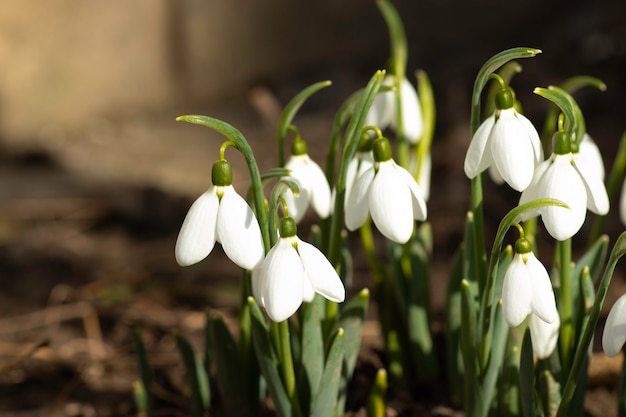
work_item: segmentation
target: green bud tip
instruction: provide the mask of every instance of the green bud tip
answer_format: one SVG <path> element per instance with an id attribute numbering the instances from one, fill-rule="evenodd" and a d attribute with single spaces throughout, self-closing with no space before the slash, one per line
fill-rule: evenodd
<path id="1" fill-rule="evenodd" d="M 563 155 L 567 154 L 571 152 L 571 139 L 569 135 L 566 131 L 558 130 L 560 131 L 555 132 L 552 139 L 553 143 L 553 152 L 558 155 Z"/>
<path id="2" fill-rule="evenodd" d="M 358 152 L 368 152 L 372 150 L 372 143 L 373 141 L 369 133 L 370 132 L 363 132 L 359 141 L 359 143 L 357 149 Z"/>
<path id="3" fill-rule="evenodd" d="M 297 228 L 296 223 L 292 217 L 286 216 L 281 219 L 280 228 L 280 236 L 283 238 L 287 238 L 291 237 L 296 236 L 297 232 Z"/>
<path id="4" fill-rule="evenodd" d="M 292 155 L 296 156 L 305 155 L 308 153 L 307 145 L 305 141 L 303 140 L 299 134 L 297 134 L 294 139 L 292 143 L 291 150 Z"/>
<path id="5" fill-rule="evenodd" d="M 376 162 L 384 162 L 390 160 L 392 157 L 391 147 L 389 141 L 383 137 L 373 141 L 372 147 L 374 158 Z"/>
<path id="6" fill-rule="evenodd" d="M 532 246 L 531 242 L 527 239 L 523 238 L 519 238 L 516 242 L 515 245 L 515 249 L 516 253 L 521 254 L 526 254 L 531 252 L 532 250 Z"/>
<path id="7" fill-rule="evenodd" d="M 215 186 L 228 186 L 232 185 L 232 168 L 231 163 L 226 160 L 218 160 L 213 164 L 212 171 L 212 181 Z"/>
<path id="8" fill-rule="evenodd" d="M 508 88 L 504 88 L 497 93 L 495 97 L 495 105 L 498 110 L 502 110 L 509 109 L 513 107 L 515 103 L 515 97 L 512 89 Z"/>

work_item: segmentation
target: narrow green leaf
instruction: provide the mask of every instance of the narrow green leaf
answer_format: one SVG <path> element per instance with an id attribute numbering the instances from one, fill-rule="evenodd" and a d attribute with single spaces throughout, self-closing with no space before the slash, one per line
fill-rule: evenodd
<path id="1" fill-rule="evenodd" d="M 316 397 L 315 397 L 311 406 L 311 411 L 310 415 L 313 417 L 323 417 L 332 416 L 335 411 L 339 396 L 340 382 L 342 371 L 342 364 L 344 356 L 344 334 L 343 329 L 339 328 L 332 337 L 329 351 L 321 380 L 321 385 Z"/>
<path id="2" fill-rule="evenodd" d="M 139 417 L 149 417 L 149 406 L 148 393 L 146 388 L 141 381 L 135 381 L 133 384 L 133 397 L 134 401 L 137 411 Z"/>
<path id="3" fill-rule="evenodd" d="M 521 400 L 520 383 L 521 379 L 520 364 L 522 357 L 522 346 L 525 330 L 525 326 L 519 326 L 509 330 L 510 336 L 506 342 L 505 354 L 502 364 L 501 376 L 498 382 L 498 402 L 499 416 L 503 417 L 507 416 L 514 417 L 519 417 L 521 413 Z"/>
<path id="4" fill-rule="evenodd" d="M 231 415 L 252 415 L 251 410 L 255 407 L 250 402 L 250 394 L 248 391 L 248 384 L 253 381 L 242 381 L 242 376 L 246 375 L 242 366 L 242 359 L 237 344 L 231 334 L 226 325 L 221 317 L 215 315 L 210 318 L 210 327 L 213 344 L 212 348 L 214 360 L 217 384 L 226 408 Z"/>
<path id="5" fill-rule="evenodd" d="M 344 351 L 343 358 L 343 369 L 340 384 L 339 397 L 337 403 L 337 410 L 344 411 L 348 383 L 354 372 L 362 338 L 362 327 L 367 313 L 370 293 L 368 289 L 363 289 L 342 307 L 337 325 L 337 328 L 343 329 L 343 347 Z"/>
<path id="6" fill-rule="evenodd" d="M 305 404 L 309 404 L 311 399 L 315 398 L 320 388 L 320 384 L 324 367 L 324 344 L 322 328 L 322 322 L 324 311 L 325 300 L 321 296 L 316 294 L 312 302 L 307 304 L 304 310 L 304 316 L 302 322 L 302 344 L 301 365 L 299 383 L 299 389 L 303 391 L 304 387 L 308 387 L 306 398 L 303 397 L 304 393 L 300 392 L 303 414 L 307 412 Z M 305 380 L 308 384 L 304 384 Z"/>
<path id="7" fill-rule="evenodd" d="M 384 417 L 387 415 L 385 397 L 387 389 L 387 374 L 385 369 L 378 369 L 374 382 L 367 401 L 367 417 Z"/>
<path id="8" fill-rule="evenodd" d="M 480 415 L 487 415 L 487 411 L 494 400 L 496 394 L 498 378 L 500 370 L 503 364 L 506 343 L 509 333 L 509 328 L 505 321 L 501 311 L 502 305 L 500 300 L 496 306 L 495 317 L 493 327 L 493 340 L 490 351 L 489 359 L 482 383 L 482 411 Z"/>
<path id="9" fill-rule="evenodd" d="M 176 333 L 175 336 L 178 348 L 184 363 L 191 392 L 191 399 L 192 415 L 195 417 L 201 417 L 205 416 L 204 398 L 207 394 L 201 392 L 201 386 L 197 371 L 198 367 L 197 360 L 194 352 L 189 342 L 180 334 Z"/>
<path id="10" fill-rule="evenodd" d="M 277 414 L 281 417 L 292 417 L 292 407 L 288 396 L 283 385 L 278 369 L 279 366 L 277 357 L 271 346 L 269 338 L 269 328 L 266 323 L 263 314 L 258 305 L 252 297 L 248 297 L 248 304 L 250 308 L 253 340 L 253 343 L 257 357 L 258 363 L 265 380 Z"/>
<path id="11" fill-rule="evenodd" d="M 460 343 L 463 362 L 464 392 L 464 402 L 466 410 L 471 410 L 482 409 L 482 393 L 480 387 L 476 347 L 476 307 L 475 294 L 470 283 L 466 280 L 462 280 L 461 285 L 461 322 Z"/>
<path id="12" fill-rule="evenodd" d="M 461 317 L 461 296 L 460 289 L 462 273 L 462 267 L 464 255 L 464 246 L 461 246 L 457 251 L 451 261 L 451 266 L 449 270 L 448 283 L 446 294 L 445 310 L 446 330 L 445 335 L 446 365 L 448 388 L 452 401 L 456 403 L 460 403 L 462 396 L 462 386 L 457 382 L 461 380 L 463 374 L 462 359 L 460 349 L 460 331 L 462 318 Z"/>
<path id="13" fill-rule="evenodd" d="M 136 327 L 133 332 L 133 336 L 136 347 L 136 352 L 138 363 L 140 382 L 141 396 L 143 404 L 142 407 L 145 411 L 146 416 L 152 416 L 152 411 L 151 382 L 151 375 L 147 357 L 146 349 L 141 336 L 140 330 Z"/>
<path id="14" fill-rule="evenodd" d="M 560 394 L 560 385 L 549 371 L 546 370 L 540 374 L 538 385 L 540 396 L 543 406 L 544 417 L 555 417 L 557 414 L 557 409 L 561 401 Z"/>
<path id="15" fill-rule="evenodd" d="M 522 417 L 535 417 L 534 388 L 534 354 L 531 341 L 530 332 L 526 331 L 523 338 L 519 368 L 519 376 L 520 394 Z"/>
<path id="16" fill-rule="evenodd" d="M 278 162 L 281 167 L 285 164 L 284 141 L 291 123 L 297 112 L 307 99 L 318 91 L 331 85 L 331 81 L 320 81 L 309 86 L 296 95 L 285 107 L 282 113 L 279 121 L 277 133 L 278 145 Z"/>

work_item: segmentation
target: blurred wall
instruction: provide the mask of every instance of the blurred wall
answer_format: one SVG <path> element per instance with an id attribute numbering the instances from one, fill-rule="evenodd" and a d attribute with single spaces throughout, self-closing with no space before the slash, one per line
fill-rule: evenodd
<path id="1" fill-rule="evenodd" d="M 296 91 L 305 85 L 328 76 L 335 79 L 342 70 L 365 79 L 386 62 L 388 41 L 386 29 L 373 0 L 320 0 L 313 2 L 238 0 L 113 0 L 101 2 L 84 0 L 3 0 L 0 9 L 0 134 L 4 141 L 32 137 L 55 128 L 71 131 L 92 118 L 121 116 L 142 109 L 151 110 L 196 101 L 204 101 L 243 95 L 256 82 L 271 82 L 280 77 L 297 85 Z M 617 65 L 626 63 L 626 9 L 623 0 L 527 2 L 440 0 L 400 0 L 394 2 L 402 14 L 410 44 L 410 69 L 421 67 L 429 71 L 442 105 L 453 93 L 447 90 L 458 85 L 467 91 L 480 65 L 487 57 L 504 48 L 523 45 L 543 48 L 545 55 L 531 63 L 551 82 L 588 70 L 592 75 L 618 77 Z"/>

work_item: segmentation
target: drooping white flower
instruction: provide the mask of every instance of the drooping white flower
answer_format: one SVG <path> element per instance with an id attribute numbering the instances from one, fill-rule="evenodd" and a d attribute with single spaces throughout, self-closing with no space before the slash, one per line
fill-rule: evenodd
<path id="1" fill-rule="evenodd" d="M 182 266 L 192 265 L 206 258 L 212 250 L 216 241 L 221 243 L 225 253 L 232 261 L 242 268 L 252 270 L 260 263 L 264 255 L 264 246 L 258 221 L 247 202 L 237 193 L 232 185 L 232 169 L 228 161 L 222 160 L 214 164 L 212 173 L 213 185 L 194 202 L 188 212 L 179 233 L 175 249 L 176 260 Z"/>
<path id="2" fill-rule="evenodd" d="M 252 274 L 252 284 L 253 294 L 258 303 L 264 307 L 269 317 L 276 322 L 284 321 L 294 314 L 303 302 L 310 302 L 313 298 L 315 292 L 334 302 L 343 302 L 345 298 L 345 289 L 339 276 L 327 258 L 314 246 L 299 239 L 296 235 L 295 221 L 289 217 L 284 217 L 281 222 L 281 237 L 268 253 L 262 263 Z"/>
<path id="3" fill-rule="evenodd" d="M 286 169 L 290 170 L 290 177 L 296 181 L 299 187 L 300 191 L 297 197 L 290 192 L 283 194 L 284 197 L 290 210 L 289 215 L 298 222 L 303 218 L 309 205 L 313 207 L 316 212 L 321 218 L 325 218 L 330 215 L 331 205 L 331 193 L 329 184 L 323 171 L 317 163 L 308 156 L 306 143 L 297 135 L 292 147 L 292 155 L 285 165 Z"/>
<path id="4" fill-rule="evenodd" d="M 602 338 L 602 346 L 606 355 L 612 357 L 617 356 L 626 342 L 626 293 L 617 300 L 610 310 L 606 320 Z"/>
<path id="5" fill-rule="evenodd" d="M 404 77 L 400 85 L 400 89 L 402 109 L 402 119 L 404 136 L 409 143 L 414 144 L 418 142 L 422 135 L 423 131 L 423 121 L 422 117 L 421 104 L 416 90 L 410 82 Z M 379 127 L 382 131 L 388 127 L 397 131 L 397 110 L 396 93 L 392 91 L 379 93 L 375 98 L 365 120 L 365 126 L 372 125 Z M 395 77 L 392 75 L 387 75 L 383 81 L 382 85 L 387 86 L 394 86 Z"/>
<path id="6" fill-rule="evenodd" d="M 358 177 L 350 193 L 347 197 L 345 222 L 348 230 L 355 230 L 364 224 L 370 213 L 374 223 L 381 233 L 389 239 L 399 243 L 406 243 L 412 234 L 415 220 L 425 220 L 427 215 L 426 204 L 419 186 L 408 171 L 395 163 L 391 157 L 391 150 L 388 140 L 383 137 L 374 141 L 373 147 L 375 163 Z"/>
<path id="7" fill-rule="evenodd" d="M 605 179 L 605 172 L 603 158 L 597 145 L 588 133 L 585 133 L 581 142 L 578 148 L 578 152 L 574 154 L 576 162 L 579 163 L 582 159 L 584 164 L 588 166 L 591 171 L 595 173 L 596 176 L 603 180 Z"/>
<path id="8" fill-rule="evenodd" d="M 520 217 L 525 220 L 535 215 L 541 215 L 544 225 L 551 236 L 558 240 L 564 240 L 570 238 L 579 231 L 585 221 L 587 208 L 596 214 L 603 215 L 609 212 L 609 201 L 605 186 L 602 181 L 589 166 L 586 160 L 582 159 L 577 160 L 569 150 L 569 137 L 567 133 L 560 131 L 555 136 L 554 152 L 551 157 L 537 166 L 531 185 L 521 193 L 520 204 L 542 198 L 551 198 L 559 200 L 566 204 L 569 208 L 554 206 L 548 206 L 529 211 Z"/>
<path id="9" fill-rule="evenodd" d="M 511 90 L 503 89 L 496 97 L 496 111 L 478 127 L 471 141 L 465 158 L 464 169 L 468 178 L 472 179 L 489 168 L 492 178 L 503 180 L 517 191 L 522 191 L 528 187 L 532 180 L 535 168 L 543 159 L 543 152 L 539 135 L 530 121 L 513 107 L 514 99 Z"/>
<path id="10" fill-rule="evenodd" d="M 546 322 L 541 319 L 535 314 L 530 314 L 529 327 L 531 335 L 533 350 L 539 359 L 545 359 L 549 357 L 555 349 L 558 341 L 560 326 L 560 319 L 558 313 L 555 317 L 555 320 L 551 323 Z"/>
<path id="11" fill-rule="evenodd" d="M 502 292 L 502 311 L 505 320 L 510 327 L 515 327 L 522 323 L 528 315 L 532 313 L 542 320 L 548 323 L 553 323 L 558 315 L 556 308 L 555 298 L 551 283 L 550 278 L 545 268 L 532 252 L 532 248 L 528 240 L 521 238 L 516 242 L 516 252 L 505 273 Z"/>

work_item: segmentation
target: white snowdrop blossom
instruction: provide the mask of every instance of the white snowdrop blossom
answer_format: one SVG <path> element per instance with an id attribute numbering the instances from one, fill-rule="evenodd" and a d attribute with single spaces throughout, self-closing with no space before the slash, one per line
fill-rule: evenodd
<path id="1" fill-rule="evenodd" d="M 586 209 L 603 216 L 608 213 L 609 207 L 608 195 L 602 179 L 596 175 L 585 159 L 578 159 L 565 148 L 558 145 L 550 158 L 540 164 L 535 171 L 532 183 L 521 195 L 520 204 L 542 198 L 551 198 L 560 200 L 569 207 L 547 206 L 526 212 L 520 218 L 525 220 L 535 215 L 541 215 L 544 224 L 549 234 L 554 238 L 561 241 L 570 238 L 580 230 L 586 218 Z M 562 137 L 561 142 L 570 141 L 565 132 L 556 132 Z"/>
<path id="2" fill-rule="evenodd" d="M 589 134 L 585 133 L 581 142 L 579 145 L 579 151 L 573 154 L 578 165 L 583 160 L 583 164 L 587 165 L 591 171 L 595 173 L 596 176 L 603 180 L 605 179 L 605 172 L 603 158 L 598 147 Z"/>
<path id="3" fill-rule="evenodd" d="M 414 144 L 420 140 L 423 132 L 423 118 L 421 108 L 421 104 L 415 87 L 404 77 L 400 85 L 403 130 L 405 138 L 409 143 Z M 397 130 L 397 114 L 396 93 L 393 91 L 386 92 L 377 94 L 367 115 L 365 121 L 366 126 L 373 125 L 378 127 L 383 130 L 389 127 L 394 130 Z M 387 86 L 394 86 L 395 77 L 392 75 L 387 75 L 383 81 L 382 85 Z"/>
<path id="4" fill-rule="evenodd" d="M 292 151 L 292 155 L 285 165 L 286 169 L 290 170 L 290 177 L 296 181 L 299 187 L 299 196 L 294 196 L 291 192 L 287 192 L 283 195 L 290 210 L 289 215 L 299 223 L 304 216 L 309 205 L 313 207 L 316 213 L 322 218 L 326 218 L 330 215 L 331 209 L 331 190 L 325 175 L 321 168 L 315 161 L 311 159 L 307 153 L 305 141 L 298 137 L 294 141 Z"/>
<path id="5" fill-rule="evenodd" d="M 226 255 L 236 264 L 242 268 L 252 270 L 260 263 L 264 255 L 264 245 L 258 221 L 247 202 L 237 193 L 232 185 L 232 168 L 227 161 L 223 160 L 215 163 L 213 167 L 213 179 L 214 185 L 194 202 L 188 212 L 179 233 L 175 249 L 175 256 L 178 263 L 182 266 L 188 266 L 199 262 L 208 256 L 212 250 L 216 242 L 220 242 Z"/>
<path id="6" fill-rule="evenodd" d="M 349 196 L 354 185 L 358 177 L 366 171 L 374 166 L 374 159 L 373 154 L 371 150 L 366 152 L 357 152 L 348 164 L 346 182 L 346 186 L 345 197 Z M 346 200 L 347 203 L 347 197 Z"/>
<path id="7" fill-rule="evenodd" d="M 557 313 L 555 320 L 551 323 L 546 322 L 540 318 L 535 314 L 530 314 L 529 327 L 531 335 L 533 350 L 539 359 L 546 359 L 552 354 L 556 347 L 558 341 L 560 326 L 560 319 Z"/>
<path id="8" fill-rule="evenodd" d="M 510 327 L 515 327 L 522 323 L 528 315 L 532 313 L 546 323 L 553 323 L 557 318 L 556 302 L 549 275 L 545 268 L 535 256 L 528 240 L 521 238 L 516 244 L 516 252 L 505 273 L 502 292 L 502 311 L 505 320 Z"/>
<path id="9" fill-rule="evenodd" d="M 345 289 L 341 280 L 331 263 L 316 247 L 298 238 L 295 233 L 295 221 L 289 217 L 282 218 L 281 237 L 268 253 L 261 265 L 252 272 L 252 287 L 254 297 L 260 305 L 264 307 L 269 317 L 276 322 L 284 321 L 294 314 L 303 302 L 310 302 L 316 292 L 333 302 L 343 302 L 345 298 Z"/>
<path id="10" fill-rule="evenodd" d="M 621 352 L 622 348 L 626 342 L 626 293 L 617 300 L 610 310 L 606 320 L 602 338 L 602 346 L 606 355 L 610 357 L 615 357 Z"/>
<path id="11" fill-rule="evenodd" d="M 375 225 L 384 236 L 398 243 L 406 243 L 412 235 L 415 220 L 426 220 L 427 210 L 425 201 L 419 186 L 408 171 L 395 163 L 391 157 L 391 152 L 388 140 L 383 137 L 374 141 L 374 155 L 375 163 L 358 177 L 350 193 L 347 197 L 345 220 L 347 228 L 352 231 L 362 226 L 370 213 Z"/>
<path id="12" fill-rule="evenodd" d="M 528 187 L 532 180 L 535 168 L 543 159 L 543 152 L 539 136 L 535 128 L 527 118 L 516 111 L 513 105 L 513 97 L 511 91 L 506 89 L 499 92 L 496 98 L 496 111 L 479 126 L 470 143 L 466 156 L 464 166 L 465 173 L 471 180 L 489 168 L 491 177 L 498 183 L 504 181 L 514 189 L 521 192 Z"/>

